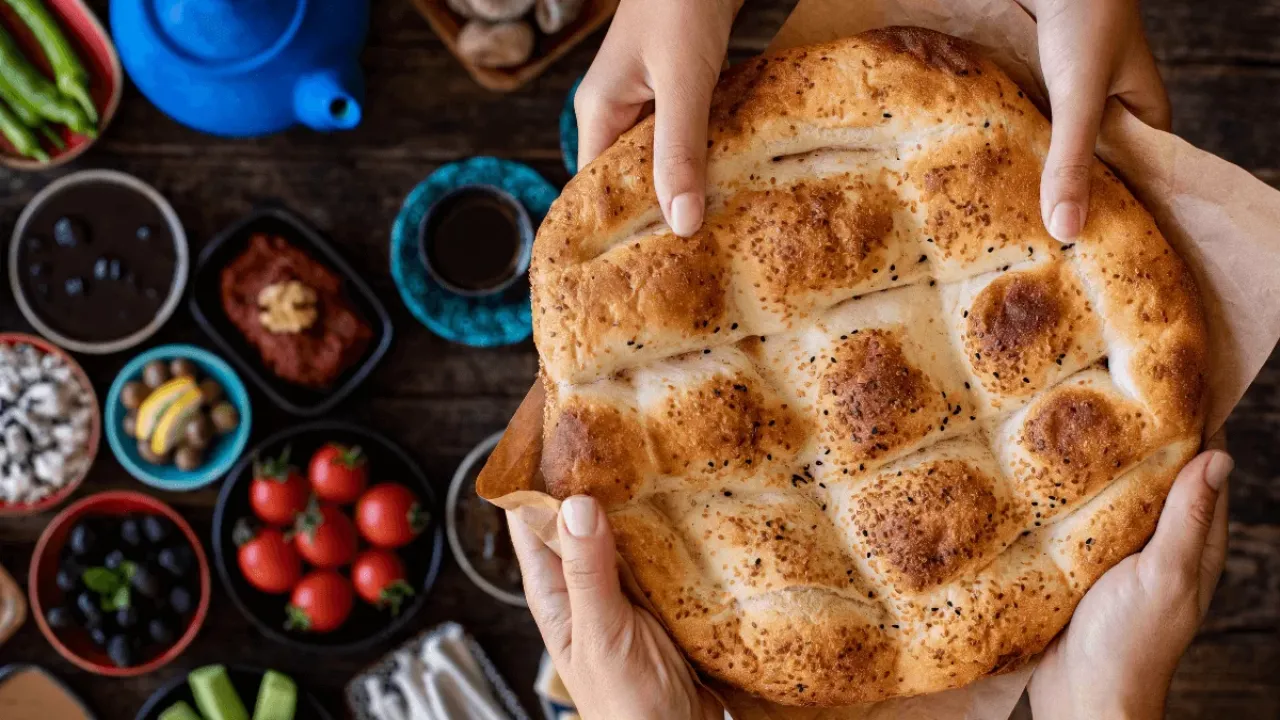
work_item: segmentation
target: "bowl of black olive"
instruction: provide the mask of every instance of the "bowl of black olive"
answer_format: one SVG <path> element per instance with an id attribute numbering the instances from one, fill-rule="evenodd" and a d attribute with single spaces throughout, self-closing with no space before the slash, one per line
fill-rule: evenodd
<path id="1" fill-rule="evenodd" d="M 28 578 L 29 601 L 39 629 L 59 654 L 85 671 L 105 676 L 126 677 L 150 673 L 178 657 L 194 639 L 206 616 L 211 590 L 208 560 L 193 529 L 173 508 L 152 497 L 129 491 L 110 491 L 89 496 L 67 507 L 48 525 L 37 543 Z"/>

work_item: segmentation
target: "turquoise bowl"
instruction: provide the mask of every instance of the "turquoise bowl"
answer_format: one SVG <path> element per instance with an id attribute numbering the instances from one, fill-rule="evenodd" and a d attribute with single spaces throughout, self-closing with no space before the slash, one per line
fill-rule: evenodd
<path id="1" fill-rule="evenodd" d="M 245 451 L 250 434 L 252 416 L 248 394 L 242 381 L 225 361 L 207 350 L 191 345 L 174 344 L 156 347 L 138 355 L 125 366 L 111 385 L 104 405 L 104 430 L 113 454 L 129 473 L 146 485 L 168 491 L 189 491 L 209 485 L 225 475 Z M 201 377 L 212 377 L 223 387 L 226 399 L 235 406 L 240 416 L 240 423 L 235 431 L 216 440 L 207 452 L 204 465 L 194 471 L 182 471 L 172 465 L 160 466 L 150 464 L 142 459 L 133 440 L 125 434 L 123 424 L 126 412 L 120 400 L 122 389 L 131 380 L 140 379 L 145 365 L 152 360 L 171 360 L 178 358 L 190 359 L 199 369 Z"/>

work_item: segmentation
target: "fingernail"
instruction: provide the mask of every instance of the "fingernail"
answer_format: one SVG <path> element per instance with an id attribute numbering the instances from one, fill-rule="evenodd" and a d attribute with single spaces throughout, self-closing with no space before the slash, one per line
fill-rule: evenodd
<path id="1" fill-rule="evenodd" d="M 1077 237 L 1083 228 L 1083 210 L 1077 202 L 1061 202 L 1055 206 L 1051 214 L 1048 230 L 1053 237 L 1061 242 L 1067 242 Z"/>
<path id="2" fill-rule="evenodd" d="M 596 529 L 598 512 L 596 501 L 588 496 L 575 496 L 567 499 L 562 503 L 561 514 L 565 525 L 571 535 L 581 538 L 593 535 Z"/>
<path id="3" fill-rule="evenodd" d="M 678 235 L 687 237 L 695 233 L 701 224 L 704 207 L 701 198 L 692 192 L 686 192 L 674 198 L 670 206 L 670 220 L 672 230 Z"/>
<path id="4" fill-rule="evenodd" d="M 1205 482 L 1215 491 L 1220 490 L 1234 466 L 1233 458 L 1225 452 L 1214 452 L 1205 471 Z"/>

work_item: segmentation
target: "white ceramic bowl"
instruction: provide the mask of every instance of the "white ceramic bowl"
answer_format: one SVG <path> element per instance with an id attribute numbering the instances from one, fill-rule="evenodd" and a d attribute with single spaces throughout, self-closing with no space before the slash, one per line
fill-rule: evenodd
<path id="1" fill-rule="evenodd" d="M 159 330 L 175 311 L 181 299 L 189 272 L 189 250 L 186 235 L 178 216 L 166 199 L 152 187 L 133 176 L 113 170 L 85 170 L 66 175 L 52 182 L 35 195 L 22 212 L 12 233 L 9 251 L 9 280 L 15 300 L 23 315 L 39 334 L 67 350 L 89 354 L 110 354 L 131 348 L 143 342 Z M 111 183 L 126 187 L 144 196 L 158 208 L 165 219 L 174 242 L 175 260 L 173 276 L 168 294 L 156 315 L 148 324 L 131 335 L 106 342 L 89 342 L 65 336 L 48 326 L 31 307 L 20 282 L 18 260 L 20 243 L 35 212 L 53 195 L 69 187 L 87 183 Z"/>
<path id="2" fill-rule="evenodd" d="M 481 575 L 471 563 L 460 542 L 458 534 L 456 515 L 460 493 L 466 484 L 474 466 L 488 456 L 501 439 L 502 431 L 487 438 L 470 451 L 456 470 L 451 482 L 446 501 L 446 530 L 449 546 L 456 561 L 471 581 L 489 595 L 507 604 L 520 607 L 528 607 L 524 594 L 513 593 L 496 586 Z"/>

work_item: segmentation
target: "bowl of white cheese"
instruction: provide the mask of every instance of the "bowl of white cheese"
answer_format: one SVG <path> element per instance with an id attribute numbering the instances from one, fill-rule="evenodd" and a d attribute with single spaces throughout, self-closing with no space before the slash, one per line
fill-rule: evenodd
<path id="1" fill-rule="evenodd" d="M 69 497 L 85 478 L 97 454 L 101 432 L 101 413 L 93 387 L 80 365 L 60 348 L 38 337 L 19 333 L 0 333 L 0 515 L 22 515 L 39 513 L 57 506 Z"/>

